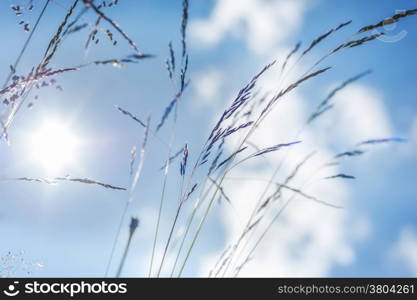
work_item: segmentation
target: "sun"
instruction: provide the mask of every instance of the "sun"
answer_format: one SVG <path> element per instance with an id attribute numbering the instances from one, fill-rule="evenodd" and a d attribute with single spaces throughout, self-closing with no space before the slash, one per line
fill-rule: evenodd
<path id="1" fill-rule="evenodd" d="M 52 173 L 61 170 L 65 167 L 73 166 L 76 162 L 77 156 L 81 142 L 80 140 L 72 130 L 70 125 L 62 122 L 63 121 L 52 120 L 50 119 L 43 122 L 39 128 L 33 133 L 31 140 L 31 147 L 30 151 L 32 155 L 32 160 L 37 164 L 44 168 L 47 172 Z"/>

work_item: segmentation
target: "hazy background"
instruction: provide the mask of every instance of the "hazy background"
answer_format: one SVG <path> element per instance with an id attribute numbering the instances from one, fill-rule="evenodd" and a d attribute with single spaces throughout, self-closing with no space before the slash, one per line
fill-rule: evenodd
<path id="1" fill-rule="evenodd" d="M 336 109 L 305 132 L 302 147 L 291 156 L 283 172 L 312 149 L 318 150 L 323 161 L 365 139 L 392 136 L 407 137 L 408 143 L 376 148 L 365 156 L 344 162 L 339 171 L 358 176 L 356 181 L 336 181 L 322 183 L 308 191 L 325 200 L 345 206 L 344 210 L 335 210 L 302 200 L 294 202 L 266 239 L 242 275 L 249 276 L 417 276 L 417 193 L 415 187 L 417 160 L 417 106 L 415 102 L 417 69 L 417 18 L 411 17 L 386 30 L 388 40 L 377 40 L 329 59 L 324 65 L 335 66 L 329 73 L 293 93 L 268 121 L 253 142 L 266 146 L 291 140 L 305 119 L 331 88 L 362 71 L 372 69 L 374 73 L 338 94 Z M 114 105 L 120 105 L 144 119 L 150 112 L 155 125 L 175 92 L 170 83 L 164 65 L 168 52 L 167 43 L 171 41 L 179 54 L 181 1 L 120 0 L 119 5 L 106 11 L 129 35 L 143 52 L 155 54 L 156 58 L 118 68 L 108 66 L 90 67 L 57 78 L 64 90 L 44 89 L 31 95 L 40 97 L 31 110 L 22 110 L 9 132 L 12 144 L 0 143 L 0 178 L 49 176 L 43 168 L 30 160 L 31 146 L 29 140 L 45 118 L 57 118 L 71 123 L 72 131 L 85 140 L 76 163 L 59 172 L 58 176 L 88 177 L 120 186 L 129 185 L 129 155 L 132 145 L 141 143 L 142 129 L 115 110 Z M 398 10 L 417 8 L 417 1 L 380 1 L 270 0 L 215 1 L 191 0 L 188 36 L 191 84 L 180 105 L 178 135 L 174 148 L 179 149 L 188 141 L 191 157 L 195 158 L 216 116 L 246 82 L 264 65 L 274 59 L 281 61 L 299 40 L 305 47 L 316 37 L 342 22 L 352 19 L 353 24 L 318 47 L 294 71 L 305 71 L 315 60 L 364 25 L 372 24 L 392 15 Z M 0 256 L 23 251 L 22 257 L 29 264 L 39 262 L 43 267 L 31 267 L 33 276 L 103 276 L 127 193 L 74 183 L 53 185 L 19 182 L 0 182 Z M 161 167 L 167 151 L 154 139 L 150 145 L 144 172 L 129 214 L 138 216 L 141 220 L 123 275 L 144 276 L 148 268 L 152 236 L 162 180 Z M 185 273 L 189 276 L 205 276 L 216 257 L 232 239 L 239 227 L 236 216 L 224 205 L 213 210 Z M 89 32 L 89 28 L 66 38 L 52 64 L 56 68 L 78 65 L 93 60 L 125 56 L 132 53 L 130 46 L 116 33 L 117 47 L 112 46 L 103 32 L 99 33 L 100 43 L 91 45 L 87 53 L 84 47 Z M 29 2 L 3 0 L 0 4 L 0 27 L 2 32 L 1 81 L 5 78 L 28 34 L 18 22 L 22 19 L 33 25 L 45 1 L 37 0 L 33 11 L 17 18 L 10 8 L 11 3 L 25 5 Z M 18 73 L 25 74 L 40 61 L 47 45 L 72 1 L 53 0 L 18 69 Z M 261 189 L 260 182 L 230 182 L 226 188 L 242 215 Z M 165 241 L 177 201 L 178 167 L 176 162 L 169 182 L 166 214 L 162 225 L 161 242 Z M 279 154 L 270 156 L 268 162 L 249 165 L 240 171 L 239 177 L 268 178 L 272 165 L 279 162 Z M 118 248 L 112 270 L 116 268 L 128 232 L 126 227 Z M 264 81 L 265 86 L 275 86 L 277 72 L 272 72 Z M 92 25 L 97 17 L 91 11 L 84 19 Z M 26 275 L 16 261 L 17 275 Z M 167 125 L 161 136 L 168 137 Z M 103 22 L 103 29 L 111 28 Z"/>

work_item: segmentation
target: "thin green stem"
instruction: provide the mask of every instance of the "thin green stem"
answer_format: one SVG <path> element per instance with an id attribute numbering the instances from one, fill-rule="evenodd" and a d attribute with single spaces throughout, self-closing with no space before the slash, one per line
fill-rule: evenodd
<path id="1" fill-rule="evenodd" d="M 129 250 L 132 238 L 132 236 L 134 235 L 130 234 L 124 251 L 119 267 L 116 274 L 116 278 L 119 278 L 123 269 L 128 252 L 128 250 Z"/>
<path id="2" fill-rule="evenodd" d="M 203 195 L 204 188 L 203 188 L 195 206 L 192 211 L 192 212 L 187 221 L 186 228 L 178 251 L 177 254 L 170 276 L 172 277 L 174 273 L 182 250 L 185 243 L 186 237 L 187 237 L 196 213 L 202 203 L 201 199 L 205 199 L 205 198 L 208 194 L 213 186 L 212 184 L 207 191 L 205 196 L 201 197 L 202 193 Z M 203 184 L 203 186 L 205 186 L 207 179 Z"/>
<path id="3" fill-rule="evenodd" d="M 218 190 L 216 190 L 213 195 L 213 196 L 210 201 L 206 210 L 203 217 L 200 222 L 195 235 L 194 236 L 190 246 L 187 252 L 183 263 L 182 264 L 178 274 L 178 277 L 181 277 L 182 274 L 186 264 L 190 256 L 191 252 L 200 233 L 203 225 L 207 217 L 211 207 L 215 199 Z"/>
<path id="4" fill-rule="evenodd" d="M 163 183 L 158 213 L 153 243 L 152 250 L 150 265 L 148 274 L 148 278 L 152 276 L 152 271 L 154 262 L 157 243 L 160 228 L 160 224 L 165 198 L 166 188 L 168 177 L 170 163 L 170 159 L 175 138 L 176 132 L 176 121 L 177 107 L 178 101 L 175 107 L 175 118 L 174 118 L 171 130 L 171 135 L 169 144 L 168 148 L 166 164 L 165 166 Z"/>
<path id="5" fill-rule="evenodd" d="M 163 266 L 166 256 L 168 250 L 172 237 L 176 224 L 178 220 L 179 215 L 182 207 L 182 202 L 178 207 L 173 223 L 171 227 L 167 242 L 166 243 L 161 261 L 157 274 L 157 277 L 159 277 L 162 270 Z"/>
<path id="6" fill-rule="evenodd" d="M 10 79 L 14 73 L 18 65 L 32 38 L 34 33 L 36 30 L 46 10 L 46 9 L 50 3 L 50 0 L 47 0 L 40 13 L 34 25 L 34 26 L 24 44 L 14 64 L 13 63 L 13 67 L 10 71 L 7 78 L 6 79 L 4 84 L 3 87 L 4 88 L 6 87 Z"/>
<path id="7" fill-rule="evenodd" d="M 282 213 L 284 210 L 290 203 L 298 194 L 297 193 L 293 193 L 293 194 L 289 199 L 279 210 L 269 223 L 263 232 L 256 241 L 254 245 L 248 253 L 248 254 L 244 260 L 243 259 L 243 264 L 250 260 L 254 252 L 257 248 L 266 235 L 272 227 L 272 226 L 276 221 Z M 313 183 L 312 182 L 313 178 L 314 180 L 314 176 L 318 174 L 318 173 L 325 167 L 321 166 L 318 168 L 313 172 L 311 174 L 305 181 L 301 186 L 299 189 L 301 190 L 306 186 Z M 241 265 L 237 270 L 235 276 L 236 278 L 242 269 L 243 265 Z"/>
<path id="8" fill-rule="evenodd" d="M 122 213 L 118 227 L 115 238 L 113 242 L 111 251 L 109 259 L 107 263 L 104 277 L 107 277 L 109 272 L 110 268 L 114 255 L 118 240 L 119 237 L 121 232 L 125 217 L 127 213 L 129 206 L 130 203 L 127 200 L 126 203 Z"/>

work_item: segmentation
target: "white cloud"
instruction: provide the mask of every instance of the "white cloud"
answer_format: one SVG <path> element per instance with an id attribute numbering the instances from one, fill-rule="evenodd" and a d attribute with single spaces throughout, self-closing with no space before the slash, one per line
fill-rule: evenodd
<path id="1" fill-rule="evenodd" d="M 193 86 L 196 91 L 196 96 L 198 99 L 198 101 L 194 101 L 200 106 L 214 106 L 218 104 L 220 98 L 223 79 L 223 75 L 222 75 L 221 71 L 214 69 L 210 69 L 193 76 L 193 82 L 194 82 Z"/>
<path id="2" fill-rule="evenodd" d="M 371 224 L 367 218 L 352 218 L 347 210 L 336 210 L 297 196 L 284 212 L 255 253 L 254 260 L 247 265 L 240 275 L 245 276 L 327 276 L 334 265 L 347 265 L 355 261 L 354 242 L 365 239 L 370 234 Z M 294 146 L 288 154 L 284 150 L 269 154 L 266 163 L 260 158 L 257 162 L 249 163 L 229 176 L 233 178 L 254 178 L 267 180 L 275 167 L 283 161 L 277 180 L 282 182 L 295 166 L 307 154 L 314 150 L 318 150 L 317 154 L 299 173 L 290 184 L 295 187 L 300 188 L 305 192 L 320 199 L 337 205 L 348 206 L 349 198 L 349 190 L 344 182 L 323 180 L 323 177 L 338 173 L 337 168 L 329 169 L 320 169 L 323 163 L 331 161 L 334 154 L 328 147 L 333 141 L 333 135 L 322 135 L 319 140 L 320 132 L 312 129 L 306 129 L 301 137 L 302 143 Z M 293 141 L 297 132 L 308 116 L 305 99 L 297 91 L 282 100 L 276 109 L 264 122 L 250 140 L 261 148 L 279 143 Z M 265 181 L 232 181 L 225 184 L 225 190 L 234 201 L 234 206 L 240 220 L 247 220 L 256 202 L 265 187 Z M 223 217 L 224 227 L 230 242 L 235 241 L 242 227 L 236 222 L 235 213 L 226 208 Z M 272 74 L 261 83 L 272 88 L 276 77 Z M 347 139 L 355 139 L 359 133 L 354 133 L 354 137 L 349 136 L 350 131 L 343 132 Z M 264 227 L 273 216 L 269 213 L 263 221 Z M 292 194 L 287 192 L 283 198 L 288 199 Z M 204 268 L 215 259 L 209 258 Z M 385 115 L 374 117 L 385 120 Z M 341 134 L 341 130 L 334 133 Z M 276 203 L 278 207 L 283 204 Z"/>
<path id="3" fill-rule="evenodd" d="M 208 19 L 198 20 L 191 21 L 190 33 L 193 40 L 207 46 L 214 46 L 227 37 L 232 36 L 242 39 L 247 43 L 249 49 L 259 54 L 263 54 L 275 49 L 281 43 L 287 39 L 301 26 L 302 20 L 302 16 L 307 7 L 307 1 L 301 0 L 281 0 L 277 1 L 261 0 L 241 0 L 237 2 L 234 0 L 217 0 L 212 12 Z"/>
<path id="4" fill-rule="evenodd" d="M 408 142 L 401 147 L 400 150 L 402 155 L 407 158 L 408 157 L 412 157 L 416 158 L 417 157 L 416 152 L 417 154 L 417 116 L 415 116 L 408 133 L 405 137 L 408 139 Z"/>
<path id="5" fill-rule="evenodd" d="M 415 230 L 411 227 L 403 227 L 400 233 L 398 240 L 395 245 L 392 253 L 394 258 L 401 262 L 403 266 L 411 272 L 413 276 L 417 276 L 417 234 Z"/>
<path id="6" fill-rule="evenodd" d="M 388 137 L 392 135 L 392 131 L 390 119 L 383 102 L 383 96 L 377 91 L 367 86 L 360 84 L 354 84 L 341 91 L 334 97 L 333 101 L 335 104 L 333 112 L 329 113 L 322 120 L 321 125 L 325 125 L 322 131 L 326 136 L 331 135 L 332 140 L 342 145 L 348 146 L 352 146 L 361 141 L 367 139 Z"/>
<path id="7" fill-rule="evenodd" d="M 355 84 L 338 93 L 334 100 L 337 104 L 335 109 L 313 127 L 307 128 L 299 138 L 303 142 L 292 147 L 290 153 L 284 150 L 268 154 L 266 161 L 261 156 L 257 161 L 249 162 L 230 174 L 231 179 L 223 187 L 234 202 L 234 212 L 224 205 L 221 216 L 227 238 L 226 246 L 234 242 L 241 231 L 241 223 L 236 222 L 236 212 L 239 220 L 246 221 L 266 184 L 259 179 L 268 180 L 276 166 L 282 164 L 276 180 L 283 181 L 303 157 L 315 149 L 318 153 L 303 168 L 290 184 L 321 200 L 348 207 L 342 210 L 327 207 L 297 196 L 286 209 L 254 254 L 254 260 L 248 263 L 240 275 L 245 276 L 328 276 L 334 266 L 351 264 L 355 259 L 354 243 L 367 238 L 372 228 L 371 221 L 367 217 L 353 216 L 349 210 L 349 186 L 342 180 L 329 181 L 322 178 L 342 172 L 336 167 L 321 169 L 322 164 L 331 161 L 334 156 L 333 146 L 348 147 L 366 138 L 390 135 L 392 131 L 390 121 L 380 94 L 367 86 Z M 208 46 L 213 46 L 232 35 L 242 39 L 247 43 L 247 47 L 263 61 L 269 61 L 271 57 L 283 57 L 283 49 L 291 48 L 289 40 L 302 24 L 302 20 L 306 7 L 303 1 L 278 1 L 245 0 L 236 5 L 236 1 L 218 0 L 208 19 L 197 20 L 192 23 L 191 31 L 193 39 Z M 268 116 L 250 140 L 261 148 L 279 143 L 292 141 L 297 138 L 296 134 L 309 115 L 307 98 L 296 90 L 281 101 L 272 114 Z M 264 91 L 276 90 L 278 75 L 276 71 L 268 72 L 259 84 Z M 201 262 L 201 274 L 205 276 L 223 250 L 219 248 L 219 252 Z M 266 225 L 283 202 L 277 202 L 275 210 L 264 217 L 261 227 Z M 302 74 L 302 70 L 295 67 L 292 74 Z M 230 95 L 230 88 L 222 90 L 222 95 Z M 286 192 L 282 199 L 287 199 L 293 194 Z M 221 72 L 226 79 L 229 71 L 225 69 Z M 258 180 L 242 181 L 244 177 Z M 262 230 L 254 234 L 259 237 Z"/>
<path id="8" fill-rule="evenodd" d="M 372 225 L 372 224 L 369 218 L 364 216 L 360 216 L 359 218 L 358 216 L 356 223 L 352 224 L 352 232 L 355 239 L 360 240 L 358 241 L 363 240 L 370 236 L 373 230 Z"/>
<path id="9" fill-rule="evenodd" d="M 409 135 L 409 139 L 412 141 L 415 146 L 417 146 L 417 117 L 416 115 L 412 124 Z"/>

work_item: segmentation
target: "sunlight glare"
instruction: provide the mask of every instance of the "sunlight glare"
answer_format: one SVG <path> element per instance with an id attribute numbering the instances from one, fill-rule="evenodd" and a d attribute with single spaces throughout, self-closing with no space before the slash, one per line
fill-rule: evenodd
<path id="1" fill-rule="evenodd" d="M 72 165 L 76 162 L 76 157 L 77 151 L 80 145 L 80 140 L 71 130 L 70 125 L 57 121 L 48 120 L 43 123 L 37 131 L 33 134 L 32 139 L 31 151 L 34 162 L 40 165 L 48 172 L 56 172 L 64 167 L 68 167 Z"/>

